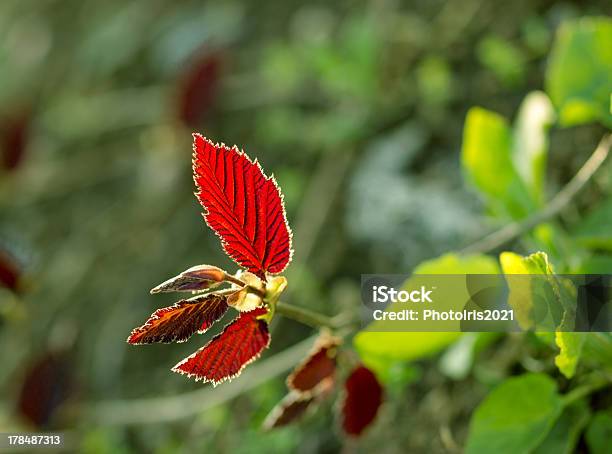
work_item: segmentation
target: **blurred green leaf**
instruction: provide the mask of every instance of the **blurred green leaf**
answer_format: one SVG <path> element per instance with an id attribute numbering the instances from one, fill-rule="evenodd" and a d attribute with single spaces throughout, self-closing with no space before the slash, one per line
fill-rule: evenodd
<path id="1" fill-rule="evenodd" d="M 515 167 L 525 183 L 534 200 L 541 204 L 545 197 L 544 188 L 547 156 L 548 152 L 548 130 L 554 120 L 554 109 L 548 97 L 543 92 L 535 91 L 526 96 L 521 105 L 515 125 L 513 135 L 513 147 L 512 156 Z"/>
<path id="2" fill-rule="evenodd" d="M 595 414 L 590 423 L 586 432 L 586 441 L 591 454 L 608 454 L 612 445 L 612 415 L 609 411 L 607 412 L 602 411 Z"/>
<path id="3" fill-rule="evenodd" d="M 580 358 L 587 333 L 575 332 L 555 332 L 555 342 L 561 351 L 555 358 L 555 364 L 563 375 L 567 378 L 570 378 L 574 376 L 578 362 Z"/>
<path id="4" fill-rule="evenodd" d="M 493 390 L 476 409 L 472 416 L 465 453 L 479 454 L 485 452 L 493 452 L 499 454 L 514 454 L 530 452 L 545 438 L 562 410 L 562 401 L 557 392 L 555 382 L 544 374 L 526 374 L 521 376 L 510 378 Z"/>
<path id="5" fill-rule="evenodd" d="M 590 415 L 589 407 L 584 400 L 580 400 L 564 409 L 561 415 L 542 443 L 535 449 L 534 454 L 569 454 L 573 453 L 580 434 L 586 425 Z"/>
<path id="6" fill-rule="evenodd" d="M 451 69 L 446 59 L 439 56 L 427 56 L 419 65 L 417 69 L 417 81 L 420 93 L 426 104 L 441 104 L 449 100 L 453 94 L 453 79 Z"/>
<path id="7" fill-rule="evenodd" d="M 361 331 L 353 338 L 353 344 L 363 360 L 367 364 L 375 364 L 380 361 L 380 357 L 390 360 L 412 361 L 435 355 L 459 338 L 462 333 L 454 332 L 383 332 Z M 499 267 L 493 258 L 483 255 L 476 255 L 463 257 L 455 254 L 449 254 L 424 262 L 415 268 L 414 274 L 499 274 Z"/>
<path id="8" fill-rule="evenodd" d="M 564 126 L 577 125 L 599 120 L 607 126 L 612 126 L 612 115 L 610 111 L 610 95 L 612 88 L 612 19 L 603 17 L 594 17 L 570 21 L 563 24 L 558 31 L 546 75 L 547 91 L 559 112 L 560 124 Z"/>
<path id="9" fill-rule="evenodd" d="M 607 200 L 598 206 L 585 217 L 576 227 L 574 231 L 577 241 L 587 247 L 612 251 L 612 229 L 609 228 L 612 223 L 612 197 Z"/>
<path id="10" fill-rule="evenodd" d="M 529 194 L 524 184 L 513 166 L 512 157 L 512 134 L 508 123 L 502 116 L 479 107 L 474 107 L 468 111 L 464 127 L 462 153 L 462 166 L 468 178 L 474 185 L 486 198 L 493 212 L 498 215 L 508 215 L 514 218 L 523 217 L 533 209 Z"/>
<path id="11" fill-rule="evenodd" d="M 487 36 L 478 43 L 477 54 L 480 63 L 494 73 L 500 81 L 507 85 L 516 85 L 524 80 L 526 70 L 525 57 L 521 49 L 510 42 L 501 38 L 494 36 Z"/>

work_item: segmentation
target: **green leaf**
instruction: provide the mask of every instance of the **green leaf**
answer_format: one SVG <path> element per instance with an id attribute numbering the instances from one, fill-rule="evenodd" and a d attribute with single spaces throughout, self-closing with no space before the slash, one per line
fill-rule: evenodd
<path id="1" fill-rule="evenodd" d="M 544 190 L 546 163 L 549 144 L 548 139 L 548 131 L 554 120 L 554 109 L 548 97 L 542 92 L 537 91 L 531 93 L 523 100 L 514 126 L 512 158 L 517 171 L 526 185 L 533 199 L 540 204 L 544 202 L 545 195 Z"/>
<path id="2" fill-rule="evenodd" d="M 516 85 L 524 80 L 526 68 L 526 59 L 521 49 L 512 44 L 511 42 L 495 36 L 487 36 L 478 43 L 477 54 L 479 61 L 486 67 L 495 74 L 497 78 L 507 85 Z"/>
<path id="3" fill-rule="evenodd" d="M 560 125 L 569 126 L 596 121 L 600 121 L 608 126 L 612 126 L 612 115 L 610 111 L 610 95 L 612 88 L 612 19 L 604 17 L 592 17 L 579 19 L 564 23 L 558 31 L 546 75 L 547 91 L 558 110 Z"/>
<path id="4" fill-rule="evenodd" d="M 506 120 L 501 116 L 493 112 L 477 107 L 469 109 L 466 119 L 463 134 L 462 157 L 462 165 L 467 178 L 482 193 L 493 212 L 497 215 L 521 218 L 533 210 L 534 205 L 524 184 L 515 169 L 512 162 L 512 136 L 510 128 Z"/>
<path id="5" fill-rule="evenodd" d="M 612 223 L 612 198 L 610 198 L 599 205 L 584 218 L 577 226 L 574 231 L 574 235 L 579 243 L 587 247 L 597 249 L 604 249 L 612 252 L 612 229 L 609 228 Z"/>
<path id="6" fill-rule="evenodd" d="M 381 362 L 381 358 L 387 361 L 410 361 L 417 360 L 435 355 L 459 338 L 462 333 L 456 332 L 387 332 L 361 331 L 355 335 L 352 342 L 365 364 L 375 365 Z M 424 262 L 415 268 L 414 274 L 499 274 L 499 267 L 494 259 L 484 255 L 460 256 L 453 254 L 449 254 Z"/>
<path id="7" fill-rule="evenodd" d="M 526 257 L 510 252 L 505 252 L 500 255 L 500 261 L 502 270 L 506 277 L 510 291 L 508 304 L 513 308 L 517 320 L 523 329 L 530 329 L 533 325 L 534 314 L 535 308 L 533 294 L 535 290 L 532 286 L 527 285 L 527 278 L 523 277 L 516 277 L 513 275 L 543 275 L 552 274 L 552 268 L 545 253 L 539 252 Z"/>
<path id="8" fill-rule="evenodd" d="M 527 453 L 539 445 L 549 432 L 562 410 L 562 402 L 553 380 L 544 374 L 526 374 L 521 376 L 508 379 L 492 391 L 478 407 L 472 416 L 468 438 L 465 452 L 477 454 L 488 452 L 499 454 L 514 454 Z"/>
<path id="9" fill-rule="evenodd" d="M 567 378 L 571 378 L 574 376 L 578 362 L 580 358 L 587 333 L 575 332 L 561 332 L 559 331 L 555 333 L 555 342 L 561 351 L 555 358 L 555 364 L 563 375 Z"/>
<path id="10" fill-rule="evenodd" d="M 514 310 L 519 325 L 524 329 L 534 329 L 544 331 L 570 331 L 574 326 L 576 314 L 576 291 L 571 281 L 556 276 L 546 254 L 542 252 L 538 252 L 525 257 L 509 252 L 505 252 L 500 255 L 500 261 L 510 290 L 508 303 Z"/>
<path id="11" fill-rule="evenodd" d="M 590 454 L 608 454 L 612 445 L 612 414 L 609 412 L 602 412 L 595 413 L 586 432 L 586 439 Z"/>
<path id="12" fill-rule="evenodd" d="M 587 404 L 584 400 L 580 400 L 569 406 L 564 409 L 561 415 L 542 443 L 535 449 L 534 454 L 569 454 L 573 453 L 580 434 L 588 422 L 590 414 L 589 408 Z"/>

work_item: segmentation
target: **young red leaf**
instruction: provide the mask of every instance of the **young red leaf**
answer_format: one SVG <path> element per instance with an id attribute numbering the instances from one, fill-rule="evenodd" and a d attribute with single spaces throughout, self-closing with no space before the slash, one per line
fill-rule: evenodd
<path id="1" fill-rule="evenodd" d="M 203 333 L 216 321 L 224 315 L 228 308 L 226 297 L 221 295 L 208 294 L 186 300 L 182 300 L 171 306 L 156 310 L 142 326 L 134 329 L 126 342 L 133 344 L 184 342 L 196 332 Z"/>
<path id="2" fill-rule="evenodd" d="M 225 252 L 241 266 L 265 280 L 265 272 L 274 274 L 282 272 L 290 261 L 292 255 L 291 242 L 291 233 L 287 222 L 281 193 L 273 177 L 266 177 L 257 161 L 252 161 L 236 147 L 229 148 L 223 144 L 214 144 L 199 134 L 194 134 L 193 155 L 194 179 L 198 190 L 196 195 L 205 210 L 204 216 L 207 223 L 220 238 Z"/>
<path id="3" fill-rule="evenodd" d="M 344 430 L 348 435 L 355 436 L 359 436 L 363 431 L 374 419 L 382 402 L 383 394 L 383 389 L 375 376 L 369 369 L 364 366 L 358 366 L 350 375 L 345 383 L 345 399 L 342 408 L 342 413 L 343 417 L 342 426 Z"/>
<path id="4" fill-rule="evenodd" d="M 301 418 L 314 400 L 314 396 L 310 395 L 305 395 L 298 392 L 290 392 L 275 406 L 265 419 L 262 425 L 264 430 L 268 430 L 284 426 L 296 421 Z"/>
<path id="5" fill-rule="evenodd" d="M 244 368 L 253 361 L 257 359 L 263 350 L 268 347 L 270 340 L 267 322 L 257 318 L 267 314 L 267 309 L 263 306 L 251 311 L 241 313 L 238 318 L 226 326 L 223 332 L 213 338 L 208 344 L 180 362 L 172 368 L 172 371 L 207 382 L 212 382 L 215 386 L 224 381 L 238 376 Z"/>
<path id="6" fill-rule="evenodd" d="M 287 384 L 288 388 L 301 392 L 306 392 L 310 391 L 323 380 L 334 375 L 336 367 L 336 349 L 340 343 L 340 339 L 327 334 L 323 334 L 318 338 L 306 359 L 298 366 L 294 370 L 287 379 Z"/>
<path id="7" fill-rule="evenodd" d="M 221 283 L 226 279 L 226 273 L 219 268 L 211 265 L 199 265 L 190 268 L 176 276 L 165 281 L 154 288 L 150 292 L 151 294 L 169 292 L 199 291 L 215 287 Z"/>

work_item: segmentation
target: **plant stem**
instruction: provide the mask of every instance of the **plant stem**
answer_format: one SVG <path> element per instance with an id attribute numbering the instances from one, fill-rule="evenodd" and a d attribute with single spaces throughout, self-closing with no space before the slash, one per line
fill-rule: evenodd
<path id="1" fill-rule="evenodd" d="M 612 135 L 608 134 L 602 138 L 594 152 L 577 173 L 563 189 L 557 193 L 545 208 L 520 222 L 514 222 L 490 234 L 460 251 L 461 254 L 487 253 L 496 249 L 527 232 L 541 223 L 555 216 L 568 205 L 583 188 L 605 161 L 612 145 Z"/>
<path id="2" fill-rule="evenodd" d="M 276 310 L 279 314 L 315 328 L 320 328 L 325 327 L 330 328 L 334 328 L 336 324 L 334 322 L 330 317 L 326 316 L 310 310 L 279 301 L 276 305 Z"/>

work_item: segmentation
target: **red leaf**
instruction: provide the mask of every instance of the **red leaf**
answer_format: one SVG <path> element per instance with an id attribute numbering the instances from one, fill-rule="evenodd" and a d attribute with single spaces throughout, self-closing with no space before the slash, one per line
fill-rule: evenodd
<path id="1" fill-rule="evenodd" d="M 337 347 L 340 343 L 340 339 L 331 336 L 327 334 L 323 334 L 317 340 L 308 356 L 300 365 L 296 367 L 292 373 L 287 379 L 287 384 L 288 388 L 301 392 L 306 392 L 310 391 L 323 380 L 334 375 L 336 367 L 336 351 Z"/>
<path id="2" fill-rule="evenodd" d="M 342 425 L 344 430 L 348 435 L 355 436 L 359 436 L 363 431 L 374 419 L 382 402 L 383 390 L 375 375 L 367 368 L 363 366 L 358 366 L 350 375 L 345 383 L 345 390 L 346 394 L 342 409 L 343 419 Z"/>
<path id="3" fill-rule="evenodd" d="M 265 280 L 265 272 L 274 274 L 282 272 L 290 261 L 292 255 L 291 242 L 291 233 L 287 222 L 281 193 L 273 177 L 266 177 L 257 161 L 252 161 L 234 145 L 231 149 L 224 145 L 214 144 L 198 134 L 194 134 L 193 157 L 194 180 L 198 189 L 196 194 L 205 211 L 204 216 L 207 223 L 221 239 L 222 245 L 226 253 L 241 266 Z"/>
<path id="4" fill-rule="evenodd" d="M 261 352 L 269 345 L 270 339 L 267 322 L 257 318 L 267 314 L 267 309 L 263 306 L 251 311 L 241 313 L 239 317 L 225 327 L 223 332 L 216 336 L 206 345 L 174 366 L 172 371 L 207 382 L 212 382 L 215 386 L 223 381 L 237 377 L 247 365 L 258 358 Z"/>
<path id="5" fill-rule="evenodd" d="M 226 297 L 220 295 L 208 294 L 185 300 L 181 300 L 172 306 L 159 309 L 152 314 L 145 324 L 133 330 L 126 342 L 133 344 L 146 344 L 159 342 L 163 343 L 176 342 L 184 342 L 196 332 L 203 333 L 216 321 L 224 315 L 228 308 Z"/>
<path id="6" fill-rule="evenodd" d="M 305 411 L 313 405 L 317 404 L 331 395 L 336 381 L 331 377 L 327 377 L 320 382 L 309 392 L 305 393 L 293 390 L 288 393 L 272 410 L 265 419 L 262 426 L 266 430 L 287 425 L 298 420 L 304 415 Z"/>
<path id="7" fill-rule="evenodd" d="M 74 384 L 74 378 L 72 373 L 74 366 L 65 352 L 59 353 L 46 353 L 35 362 L 27 371 L 17 399 L 17 411 L 35 427 L 48 427 L 52 422 L 57 410 L 73 392 Z"/>
<path id="8" fill-rule="evenodd" d="M 198 55 L 194 59 L 185 75 L 180 81 L 178 97 L 178 116 L 188 127 L 197 127 L 201 119 L 203 119 L 213 106 L 219 86 L 222 63 L 220 56 L 216 54 L 207 53 Z"/>
<path id="9" fill-rule="evenodd" d="M 275 406 L 265 419 L 262 426 L 266 430 L 284 426 L 296 421 L 303 416 L 306 411 L 315 398 L 311 395 L 306 395 L 296 392 L 290 392 Z"/>
<path id="10" fill-rule="evenodd" d="M 30 124 L 30 112 L 26 109 L 22 109 L 3 119 L 0 123 L 0 141 L 1 163 L 3 167 L 9 170 L 13 170 L 17 168 L 22 161 L 27 147 Z"/>
<path id="11" fill-rule="evenodd" d="M 0 285 L 10 289 L 15 292 L 20 291 L 20 283 L 22 272 L 21 266 L 13 256 L 7 250 L 0 249 Z"/>

